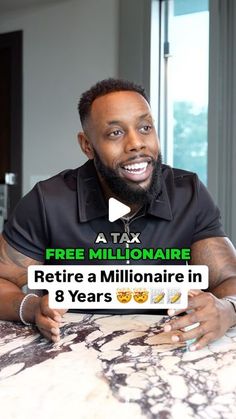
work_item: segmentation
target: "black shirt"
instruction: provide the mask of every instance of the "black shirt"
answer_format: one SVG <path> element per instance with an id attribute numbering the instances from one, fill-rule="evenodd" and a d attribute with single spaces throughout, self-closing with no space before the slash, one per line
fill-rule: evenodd
<path id="1" fill-rule="evenodd" d="M 103 195 L 93 162 L 89 161 L 82 166 L 74 170 L 66 170 L 47 180 L 37 183 L 33 189 L 20 201 L 4 228 L 3 236 L 11 246 L 27 256 L 40 261 L 44 261 L 45 248 L 84 248 L 86 252 L 88 248 L 108 247 L 115 248 L 125 246 L 112 243 L 109 232 L 124 232 L 124 222 L 120 219 L 112 223 L 108 221 L 108 207 Z M 129 226 L 131 232 L 140 232 L 141 244 L 130 244 L 130 248 L 134 247 L 159 248 L 188 248 L 196 241 L 206 238 L 225 235 L 221 227 L 219 211 L 205 187 L 200 181 L 196 174 L 182 170 L 163 165 L 162 176 L 162 190 L 160 195 L 151 202 L 144 215 L 135 216 Z M 109 242 L 105 244 L 93 244 L 99 232 L 104 232 Z M 151 260 L 136 260 L 129 263 L 151 264 L 164 262 L 155 262 Z M 67 261 L 66 263 L 82 264 L 92 263 L 86 259 L 82 262 L 76 261 Z M 92 264 L 110 264 L 111 261 L 105 261 L 93 260 Z M 121 264 L 127 262 L 113 261 L 112 264 Z M 64 260 L 56 263 L 66 264 Z M 53 259 L 50 263 L 55 263 Z"/>
<path id="2" fill-rule="evenodd" d="M 66 170 L 47 180 L 38 183 L 18 204 L 4 228 L 3 236 L 9 244 L 23 254 L 44 263 L 45 248 L 85 248 L 86 252 L 90 248 L 111 247 L 109 248 L 125 247 L 125 243 L 121 245 L 112 243 L 109 233 L 114 232 L 125 232 L 124 222 L 120 219 L 112 223 L 108 221 L 108 207 L 103 195 L 93 162 L 89 161 L 82 166 L 74 170 Z M 161 193 L 151 203 L 144 213 L 138 214 L 129 222 L 129 229 L 133 232 L 140 232 L 141 244 L 130 244 L 130 248 L 134 247 L 149 248 L 190 248 L 193 242 L 206 238 L 225 235 L 221 227 L 219 211 L 205 187 L 200 181 L 196 174 L 164 165 L 162 169 L 162 186 Z M 101 261 L 97 260 L 89 261 L 87 259 L 82 262 L 78 261 L 47 261 L 46 264 L 125 264 L 126 261 Z M 113 314 L 130 314 L 131 312 L 156 313 L 157 310 L 112 310 Z M 110 243 L 104 244 L 93 244 L 99 232 L 104 232 Z M 171 264 L 170 261 L 136 260 L 129 263 L 141 264 Z M 111 310 L 92 310 L 93 313 L 98 312 L 111 312 Z M 173 264 L 185 264 L 185 261 L 172 261 Z M 166 314 L 166 310 L 158 310 L 159 314 Z"/>

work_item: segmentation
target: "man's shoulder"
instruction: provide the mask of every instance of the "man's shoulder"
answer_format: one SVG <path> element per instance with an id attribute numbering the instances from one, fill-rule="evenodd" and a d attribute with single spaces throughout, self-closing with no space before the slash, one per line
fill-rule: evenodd
<path id="1" fill-rule="evenodd" d="M 87 176 L 91 175 L 92 166 L 90 162 L 86 162 L 86 163 L 76 168 L 72 169 L 66 169 L 47 179 L 39 182 L 36 186 L 37 187 L 45 192 L 51 192 L 56 191 L 61 192 L 65 190 L 65 189 L 73 191 L 77 191 L 77 182 L 78 176 L 83 178 Z"/>
<path id="2" fill-rule="evenodd" d="M 182 169 L 178 168 L 174 168 L 168 165 L 164 164 L 162 164 L 162 173 L 164 177 L 170 176 L 174 178 L 174 179 L 189 178 L 193 179 L 194 177 L 195 179 L 198 177 L 196 173 Z"/>
<path id="3" fill-rule="evenodd" d="M 53 191 L 53 190 L 58 191 L 59 191 L 64 188 L 64 187 L 72 190 L 76 190 L 76 181 L 78 173 L 78 168 L 74 169 L 66 169 L 47 179 L 39 182 L 35 186 L 40 189 L 46 192 Z"/>
<path id="4" fill-rule="evenodd" d="M 162 177 L 165 184 L 168 189 L 172 187 L 170 186 L 172 185 L 179 190 L 180 187 L 180 189 L 184 188 L 186 190 L 193 191 L 198 191 L 200 187 L 201 183 L 199 178 L 197 174 L 193 172 L 178 168 L 174 168 L 164 164 L 162 166 Z"/>

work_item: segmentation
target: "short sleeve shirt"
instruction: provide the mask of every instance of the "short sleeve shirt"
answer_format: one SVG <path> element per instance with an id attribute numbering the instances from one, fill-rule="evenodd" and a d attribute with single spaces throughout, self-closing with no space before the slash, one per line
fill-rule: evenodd
<path id="1" fill-rule="evenodd" d="M 116 248 L 110 236 L 111 232 L 124 232 L 124 222 L 120 219 L 112 223 L 108 222 L 108 207 L 101 189 L 93 161 L 89 161 L 78 169 L 66 170 L 47 180 L 38 183 L 18 204 L 4 228 L 3 236 L 10 245 L 23 254 L 33 259 L 44 262 L 45 248 L 79 248 L 103 247 Z M 225 236 L 221 226 L 219 210 L 213 201 L 209 193 L 196 174 L 164 165 L 162 169 L 162 186 L 161 193 L 154 198 L 144 214 L 133 219 L 130 223 L 130 230 L 134 232 L 140 232 L 141 242 L 138 247 L 153 248 L 190 248 L 194 242 L 210 237 Z M 105 233 L 108 242 L 106 245 L 94 243 L 99 232 Z M 153 260 L 137 260 L 130 263 L 153 264 Z M 95 260 L 92 264 L 104 264 L 104 261 Z M 122 264 L 122 262 L 113 260 L 113 264 Z M 66 263 L 52 260 L 49 263 Z M 84 259 L 83 264 L 92 263 Z M 137 244 L 130 244 L 131 248 L 137 246 Z M 65 262 L 78 264 L 78 261 Z"/>

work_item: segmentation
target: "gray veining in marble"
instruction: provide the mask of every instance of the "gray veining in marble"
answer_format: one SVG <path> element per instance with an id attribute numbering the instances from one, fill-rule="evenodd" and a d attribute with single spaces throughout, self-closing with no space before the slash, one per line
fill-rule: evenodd
<path id="1" fill-rule="evenodd" d="M 230 329 L 225 336 L 200 351 L 190 352 L 185 345 L 171 343 L 171 333 L 162 333 L 162 326 L 165 319 L 155 316 L 133 315 L 124 316 L 94 315 L 78 315 L 66 314 L 66 322 L 61 329 L 61 341 L 57 344 L 51 344 L 39 335 L 35 328 L 25 327 L 18 323 L 0 322 L 0 405 L 6 414 L 2 419 L 63 418 L 74 417 L 75 408 L 78 410 L 77 418 L 98 419 L 114 418 L 181 419 L 195 418 L 208 419 L 236 419 L 236 328 Z"/>

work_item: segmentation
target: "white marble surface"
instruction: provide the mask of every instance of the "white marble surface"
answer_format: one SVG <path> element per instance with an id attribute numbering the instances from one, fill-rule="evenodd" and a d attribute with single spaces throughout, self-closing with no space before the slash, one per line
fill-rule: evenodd
<path id="1" fill-rule="evenodd" d="M 213 419 L 236 419 L 236 328 L 231 328 L 225 336 L 201 351 L 191 352 L 184 346 L 171 344 L 170 333 L 166 334 L 161 333 L 164 319 L 158 316 L 142 315 L 130 315 L 124 316 L 67 314 L 65 323 L 62 328 L 62 338 L 59 344 L 51 344 L 41 337 L 34 328 L 22 326 L 18 323 L 0 322 L 0 419 L 68 419 L 72 418 L 87 419 L 134 419 L 186 419 L 190 418 Z"/>

